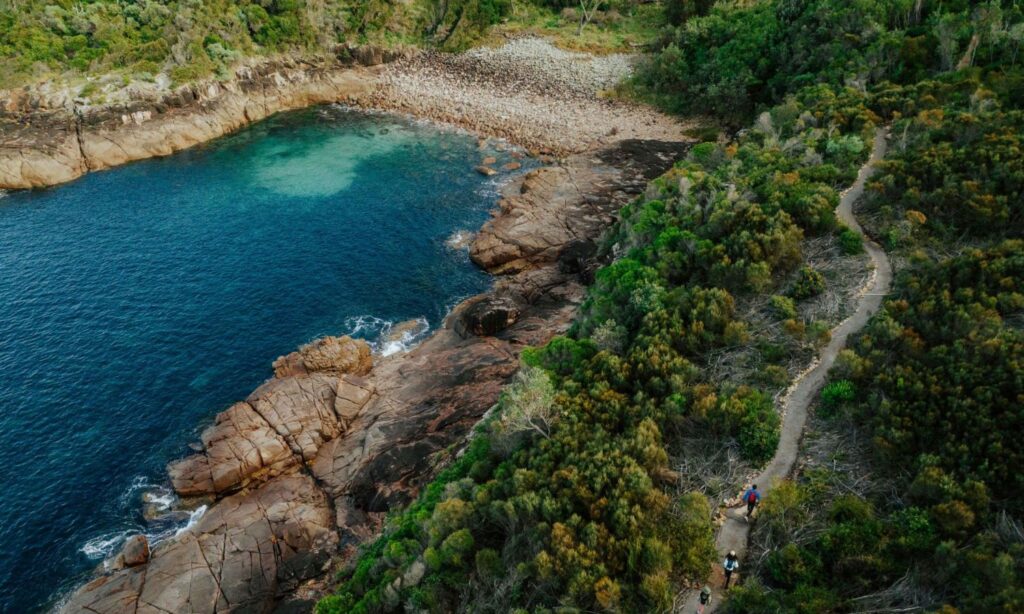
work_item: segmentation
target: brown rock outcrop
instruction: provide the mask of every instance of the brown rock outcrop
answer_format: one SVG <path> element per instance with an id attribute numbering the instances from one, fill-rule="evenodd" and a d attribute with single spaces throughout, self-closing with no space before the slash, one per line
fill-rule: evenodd
<path id="1" fill-rule="evenodd" d="M 172 484 L 177 492 L 184 496 L 196 496 L 224 493 L 246 486 L 256 477 L 271 477 L 298 463 L 288 445 L 276 431 L 247 403 L 238 403 L 218 415 L 214 425 L 206 429 L 201 436 L 204 453 L 190 456 L 170 464 L 168 470 Z"/>
<path id="2" fill-rule="evenodd" d="M 365 340 L 356 340 L 347 336 L 339 337 L 327 336 L 302 346 L 299 350 L 277 359 L 274 363 L 275 376 L 279 378 L 317 372 L 326 372 L 339 374 L 350 373 L 357 375 L 366 375 L 372 369 L 373 361 L 370 347 Z"/>
<path id="3" fill-rule="evenodd" d="M 454 321 L 454 330 L 464 338 L 471 335 L 484 336 L 492 336 L 514 324 L 520 315 L 521 308 L 515 301 L 507 297 L 488 296 L 471 303 L 465 307 Z"/>
<path id="4" fill-rule="evenodd" d="M 183 496 L 222 495 L 278 476 L 313 458 L 324 443 L 343 434 L 373 395 L 373 386 L 361 377 L 348 375 L 341 377 L 323 373 L 270 380 L 250 395 L 246 402 L 237 403 L 217 416 L 214 425 L 206 429 L 201 436 L 203 452 L 171 463 L 167 469 L 174 489 Z"/>
<path id="5" fill-rule="evenodd" d="M 344 432 L 345 426 L 334 411 L 338 381 L 336 376 L 316 373 L 305 377 L 292 377 L 270 380 L 251 394 L 247 401 L 252 407 L 285 441 L 293 452 L 306 460 L 312 459 L 321 445 Z"/>
<path id="6" fill-rule="evenodd" d="M 143 535 L 136 535 L 128 539 L 119 556 L 119 562 L 126 567 L 133 567 L 147 563 L 150 556 L 150 550 L 147 538 Z"/>
<path id="7" fill-rule="evenodd" d="M 499 203 L 502 214 L 488 221 L 478 233 L 470 249 L 470 256 L 475 263 L 494 274 L 512 274 L 551 264 L 556 261 L 564 247 L 572 243 L 594 239 L 613 222 L 618 210 L 628 199 L 628 194 L 641 191 L 649 180 L 656 176 L 654 169 L 664 169 L 686 149 L 686 144 L 639 141 L 623 141 L 615 147 L 599 153 L 606 165 L 596 165 L 586 156 L 575 156 L 561 165 L 544 168 L 528 173 L 519 185 L 518 194 L 509 195 Z"/>
<path id="8" fill-rule="evenodd" d="M 233 495 L 218 502 L 185 534 L 156 548 L 147 564 L 129 568 L 97 579 L 79 589 L 61 609 L 65 612 L 108 612 L 150 614 L 173 612 L 269 611 L 277 599 L 300 582 L 320 573 L 338 545 L 328 500 L 308 475 L 291 475 L 281 477 L 252 492 Z"/>

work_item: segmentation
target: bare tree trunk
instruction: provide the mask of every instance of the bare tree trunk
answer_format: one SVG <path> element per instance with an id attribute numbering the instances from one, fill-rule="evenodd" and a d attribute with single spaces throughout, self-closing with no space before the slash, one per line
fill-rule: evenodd
<path id="1" fill-rule="evenodd" d="M 464 14 L 464 8 L 460 6 L 456 15 L 456 17 L 451 27 L 442 39 L 441 42 L 442 45 L 446 43 L 451 37 L 454 33 L 461 22 Z"/>
<path id="2" fill-rule="evenodd" d="M 592 19 L 594 14 L 597 10 L 603 0 L 580 0 L 581 14 L 576 36 L 580 36 L 584 28 Z"/>
<path id="3" fill-rule="evenodd" d="M 434 8 L 432 22 L 428 30 L 428 35 L 432 37 L 434 36 L 447 15 L 449 6 L 448 0 L 440 0 Z"/>
<path id="4" fill-rule="evenodd" d="M 975 53 L 980 41 L 980 34 L 974 33 L 971 38 L 968 47 L 958 63 L 956 67 L 957 70 L 961 70 L 969 67 L 973 64 Z"/>
<path id="5" fill-rule="evenodd" d="M 914 8 L 913 19 L 913 24 L 916 24 L 920 22 L 921 14 L 922 9 L 924 0 L 916 0 Z"/>

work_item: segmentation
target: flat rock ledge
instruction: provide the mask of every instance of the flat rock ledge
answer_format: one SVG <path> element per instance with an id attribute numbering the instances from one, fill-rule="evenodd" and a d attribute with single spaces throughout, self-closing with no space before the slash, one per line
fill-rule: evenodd
<path id="1" fill-rule="evenodd" d="M 49 91 L 46 86 L 0 91 L 0 190 L 43 187 L 70 181 L 90 171 L 113 167 L 131 161 L 166 155 L 222 136 L 280 111 L 348 100 L 373 88 L 380 66 L 403 55 L 371 47 L 339 47 L 333 55 L 265 60 L 238 67 L 230 80 L 210 80 L 174 89 L 137 85 L 116 93 L 120 101 L 92 106 L 64 91 Z"/>
<path id="2" fill-rule="evenodd" d="M 449 446 L 461 441 L 497 400 L 502 388 L 518 369 L 520 351 L 566 331 L 585 293 L 580 270 L 595 267 L 593 250 L 579 250 L 580 243 L 595 242 L 620 208 L 643 191 L 647 180 L 665 171 L 688 147 L 681 142 L 627 141 L 598 152 L 570 157 L 560 167 L 535 170 L 507 187 L 499 210 L 470 248 L 475 261 L 499 276 L 492 292 L 469 299 L 454 309 L 443 327 L 410 352 L 380 358 L 369 373 L 362 373 L 359 351 L 342 339 L 311 344 L 277 365 L 301 363 L 302 369 L 287 368 L 220 414 L 201 435 L 202 451 L 169 464 L 170 480 L 179 495 L 211 501 L 208 510 L 189 531 L 152 547 L 147 557 L 132 556 L 133 566 L 113 570 L 74 591 L 62 607 L 63 612 L 134 614 L 231 611 L 278 612 L 306 610 L 328 587 L 333 569 L 351 559 L 360 543 L 376 535 L 387 512 L 409 503 L 447 457 Z M 566 248 L 577 266 L 564 266 Z"/>

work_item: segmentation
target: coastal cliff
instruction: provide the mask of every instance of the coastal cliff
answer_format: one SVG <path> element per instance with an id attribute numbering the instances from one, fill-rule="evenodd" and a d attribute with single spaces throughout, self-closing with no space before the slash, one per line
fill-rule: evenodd
<path id="1" fill-rule="evenodd" d="M 93 105 L 62 92 L 51 93 L 40 87 L 0 91 L 0 190 L 44 187 L 70 181 L 90 171 L 100 170 L 136 160 L 167 155 L 221 136 L 281 111 L 340 101 L 365 93 L 371 88 L 380 65 L 400 57 L 402 53 L 371 47 L 341 47 L 331 56 L 277 59 L 255 62 L 235 68 L 230 79 L 205 81 L 172 89 L 157 87 L 130 87 L 120 93 L 120 101 Z"/>

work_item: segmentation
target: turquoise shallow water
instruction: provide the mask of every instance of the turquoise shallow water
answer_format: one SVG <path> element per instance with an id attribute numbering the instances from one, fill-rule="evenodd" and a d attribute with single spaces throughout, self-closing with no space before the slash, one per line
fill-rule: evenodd
<path id="1" fill-rule="evenodd" d="M 479 228 L 496 199 L 496 182 L 471 170 L 485 154 L 506 162 L 508 154 L 478 150 L 475 138 L 396 118 L 326 107 L 278 116 L 225 139 L 172 156 L 94 174 L 51 190 L 11 193 L 0 198 L 0 540 L 6 553 L 0 560 L 0 612 L 25 612 L 44 608 L 118 548 L 128 533 L 168 536 L 187 519 L 173 514 L 151 523 L 142 516 L 142 496 L 164 500 L 165 463 L 186 453 L 205 422 L 271 375 L 271 360 L 320 335 L 354 332 L 376 342 L 387 323 L 418 318 L 435 327 L 457 300 L 484 290 L 490 283 L 463 252 L 445 245 L 454 232 Z"/>

